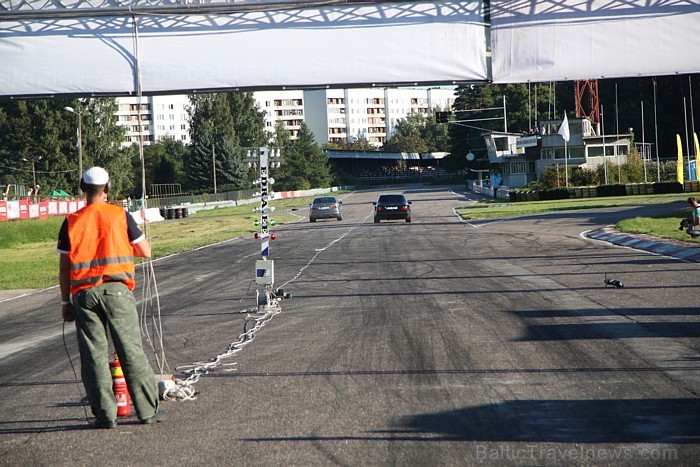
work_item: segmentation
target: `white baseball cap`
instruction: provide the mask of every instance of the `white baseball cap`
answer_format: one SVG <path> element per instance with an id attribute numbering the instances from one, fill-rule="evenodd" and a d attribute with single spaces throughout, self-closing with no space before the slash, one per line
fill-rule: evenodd
<path id="1" fill-rule="evenodd" d="M 92 185 L 106 185 L 109 181 L 109 176 L 108 172 L 104 169 L 100 167 L 92 167 L 85 171 L 83 175 L 83 180 L 85 184 Z"/>

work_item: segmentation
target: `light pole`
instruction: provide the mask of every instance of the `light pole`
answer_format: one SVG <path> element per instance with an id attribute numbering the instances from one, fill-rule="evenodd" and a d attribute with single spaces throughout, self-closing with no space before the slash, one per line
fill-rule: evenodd
<path id="1" fill-rule="evenodd" d="M 212 143 L 212 166 L 213 174 L 214 190 L 214 194 L 217 194 L 217 181 L 216 177 L 215 154 L 215 145 L 216 144 Z"/>
<path id="2" fill-rule="evenodd" d="M 36 159 L 31 160 L 31 161 L 25 158 L 22 159 L 23 161 L 32 163 L 33 183 L 32 191 L 33 195 L 33 197 L 36 201 L 36 191 L 33 191 L 37 189 L 36 174 L 36 170 L 35 166 L 36 162 L 42 159 L 42 155 Z"/>
<path id="3" fill-rule="evenodd" d="M 77 111 L 71 107 L 67 106 L 63 110 L 76 114 L 78 119 L 78 145 L 79 167 L 79 179 L 81 178 L 83 173 L 82 152 L 82 111 L 79 107 Z"/>

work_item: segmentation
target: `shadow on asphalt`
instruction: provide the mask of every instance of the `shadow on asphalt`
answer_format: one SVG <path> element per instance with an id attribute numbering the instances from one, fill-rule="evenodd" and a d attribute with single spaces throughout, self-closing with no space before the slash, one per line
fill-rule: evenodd
<path id="1" fill-rule="evenodd" d="M 394 429 L 365 431 L 366 435 L 344 436 L 316 436 L 249 438 L 242 440 L 255 442 L 302 441 L 413 441 L 424 442 L 447 441 L 551 442 L 568 443 L 647 443 L 696 444 L 700 436 L 700 425 L 697 415 L 700 411 L 700 399 L 680 398 L 676 399 L 553 400 L 517 400 L 431 413 L 418 414 L 400 418 Z"/>
<path id="2" fill-rule="evenodd" d="M 548 324 L 528 325 L 525 335 L 517 340 L 521 341 L 581 340 L 592 339 L 657 338 L 695 338 L 700 337 L 700 323 L 696 322 L 646 322 L 620 323 L 563 324 Z M 574 310 L 571 315 L 577 314 Z"/>
<path id="3" fill-rule="evenodd" d="M 433 434 L 442 435 L 448 440 L 552 442 L 597 443 L 661 443 L 696 444 L 700 436 L 700 424 L 698 418 L 700 411 L 700 399 L 679 399 L 589 400 L 533 400 L 511 401 L 441 412 L 421 414 L 406 417 L 399 422 L 399 429 L 380 433 L 402 436 Z"/>

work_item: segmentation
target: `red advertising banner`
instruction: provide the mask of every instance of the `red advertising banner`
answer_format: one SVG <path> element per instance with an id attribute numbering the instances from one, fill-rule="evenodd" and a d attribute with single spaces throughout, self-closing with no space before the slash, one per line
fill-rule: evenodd
<path id="1" fill-rule="evenodd" d="M 26 200 L 19 200 L 20 219 L 28 219 L 29 217 L 29 202 Z"/>
<path id="2" fill-rule="evenodd" d="M 0 222 L 4 221 L 20 219 L 28 219 L 32 218 L 45 219 L 52 215 L 66 215 L 77 211 L 86 206 L 86 199 L 80 199 L 72 201 L 56 201 L 52 200 L 42 201 L 38 203 L 32 203 L 28 200 L 20 200 L 0 201 Z"/>
<path id="3" fill-rule="evenodd" d="M 48 217 L 48 206 L 49 202 L 47 201 L 43 201 L 39 203 L 39 218 L 43 220 L 47 219 Z"/>

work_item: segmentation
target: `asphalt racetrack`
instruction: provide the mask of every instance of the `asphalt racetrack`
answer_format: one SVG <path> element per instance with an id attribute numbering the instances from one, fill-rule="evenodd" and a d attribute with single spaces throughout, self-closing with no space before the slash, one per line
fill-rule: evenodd
<path id="1" fill-rule="evenodd" d="M 77 385 L 70 362 L 80 368 L 73 325 L 65 327 L 66 353 L 57 287 L 0 303 L 0 465 L 420 465 L 696 465 L 700 456 L 700 297 L 698 265 L 583 238 L 580 233 L 626 218 L 658 212 L 658 207 L 635 207 L 571 212 L 469 223 L 461 222 L 452 210 L 474 196 L 444 187 L 403 187 L 390 190 L 404 192 L 413 203 L 412 224 L 399 221 L 372 223 L 372 203 L 379 190 L 344 194 L 344 221 L 297 222 L 273 228 L 279 238 L 271 243 L 276 282 L 294 295 L 235 358 L 199 379 L 196 400 L 162 402 L 170 417 L 166 423 L 143 426 L 133 416 L 111 431 L 87 428 L 82 388 Z M 244 330 L 245 309 L 255 306 L 254 261 L 259 258 L 259 241 L 241 238 L 153 262 L 162 312 L 163 342 L 171 370 L 222 355 Z M 625 288 L 605 287 L 605 277 L 621 280 Z"/>

